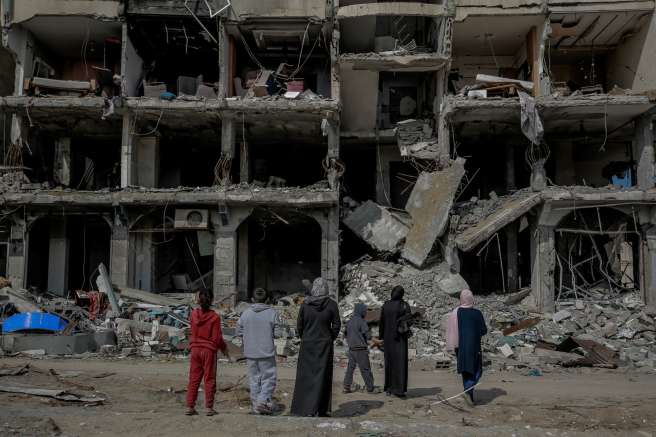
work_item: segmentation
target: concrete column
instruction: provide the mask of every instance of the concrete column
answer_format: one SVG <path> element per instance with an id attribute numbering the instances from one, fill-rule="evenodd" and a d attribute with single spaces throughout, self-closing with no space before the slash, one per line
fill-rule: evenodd
<path id="1" fill-rule="evenodd" d="M 229 84 L 234 79 L 228 75 L 229 55 L 229 37 L 225 29 L 224 20 L 219 20 L 219 35 L 218 33 L 219 41 L 219 59 L 218 63 L 219 71 L 218 99 L 225 99 L 228 95 Z"/>
<path id="2" fill-rule="evenodd" d="M 237 282 L 238 294 L 238 300 L 245 300 L 249 297 L 250 260 L 249 230 L 245 223 L 244 225 L 238 228 L 238 278 Z"/>
<path id="3" fill-rule="evenodd" d="M 646 233 L 646 237 L 643 244 L 643 264 L 644 268 L 643 275 L 643 298 L 646 305 L 652 306 L 656 305 L 656 226 L 651 226 Z"/>
<path id="4" fill-rule="evenodd" d="M 221 153 L 227 157 L 232 158 L 235 156 L 236 134 L 236 123 L 234 119 L 227 117 L 223 119 L 221 127 Z"/>
<path id="5" fill-rule="evenodd" d="M 159 184 L 160 150 L 159 136 L 148 136 L 146 137 L 138 137 L 133 142 L 133 154 L 136 158 L 134 162 L 133 173 L 134 171 L 137 186 L 151 188 L 157 188 Z"/>
<path id="6" fill-rule="evenodd" d="M 122 133 L 121 156 L 121 188 L 125 188 L 133 184 L 133 149 L 132 145 L 133 137 L 131 133 L 132 125 L 131 127 L 132 117 L 129 113 L 123 115 Z"/>
<path id="7" fill-rule="evenodd" d="M 638 161 L 637 172 L 637 184 L 639 189 L 645 190 L 654 188 L 656 172 L 655 167 L 654 137 L 652 115 L 646 115 L 636 120 L 634 144 L 637 150 Z"/>
<path id="8" fill-rule="evenodd" d="M 26 225 L 25 221 L 21 219 L 15 219 L 11 226 L 9 246 L 8 247 L 7 274 L 8 278 L 14 287 L 25 287 L 26 261 L 26 248 L 27 244 Z"/>
<path id="9" fill-rule="evenodd" d="M 339 286 L 339 209 L 336 205 L 335 207 L 325 210 L 316 211 L 310 214 L 317 220 L 322 229 L 321 254 L 321 277 L 327 282 L 331 296 L 337 299 Z"/>
<path id="10" fill-rule="evenodd" d="M 112 229 L 110 256 L 110 273 L 112 283 L 119 287 L 128 287 L 129 273 L 129 234 L 127 224 L 123 221 L 116 215 Z"/>
<path id="11" fill-rule="evenodd" d="M 506 245 L 506 273 L 507 287 L 506 291 L 513 292 L 519 288 L 518 279 L 519 274 L 518 271 L 518 247 L 519 221 L 516 220 L 505 227 Z"/>
<path id="12" fill-rule="evenodd" d="M 134 235 L 134 254 L 130 250 L 131 258 L 130 264 L 133 265 L 133 271 L 127 273 L 131 273 L 132 285 L 135 288 L 147 291 L 153 291 L 154 285 L 153 276 L 155 260 L 155 252 L 156 248 L 152 243 L 152 235 L 148 233 L 138 233 Z M 143 226 L 147 226 L 146 221 Z"/>
<path id="13" fill-rule="evenodd" d="M 396 160 L 401 160 L 400 152 L 398 151 L 398 147 L 394 146 L 377 146 L 378 148 L 376 157 L 377 161 L 376 182 L 376 202 L 383 206 L 391 206 L 390 163 L 390 162 Z"/>
<path id="14" fill-rule="evenodd" d="M 326 135 L 327 133 L 328 152 L 327 154 L 328 158 L 339 158 L 340 150 L 340 128 L 338 120 L 332 120 L 324 119 L 324 123 L 326 124 L 327 130 Z"/>
<path id="15" fill-rule="evenodd" d="M 237 285 L 238 281 L 238 253 L 239 249 L 238 238 L 238 229 L 240 225 L 252 212 L 252 208 L 236 208 L 228 206 L 226 210 L 221 212 L 226 217 L 220 217 L 218 211 L 212 211 L 212 220 L 214 227 L 216 241 L 214 249 L 213 288 L 215 302 L 219 302 L 235 304 L 238 293 Z"/>
<path id="16" fill-rule="evenodd" d="M 245 141 L 242 141 L 240 147 L 240 183 L 249 183 L 251 178 L 250 146 L 249 143 Z"/>
<path id="17" fill-rule="evenodd" d="M 61 296 L 66 296 L 68 291 L 68 273 L 69 251 L 69 241 L 67 237 L 67 221 L 65 217 L 50 219 L 49 257 L 48 264 L 48 290 Z"/>
<path id="18" fill-rule="evenodd" d="M 518 242 L 519 224 L 517 220 L 505 227 L 506 245 L 506 267 L 507 291 L 512 292 L 518 289 Z M 511 143 L 507 143 L 505 148 L 506 162 L 506 190 L 509 192 L 516 190 L 515 164 L 514 155 L 514 147 Z"/>
<path id="19" fill-rule="evenodd" d="M 335 20 L 335 27 L 333 31 L 333 36 L 331 42 L 330 52 L 331 60 L 331 98 L 338 100 L 340 100 L 340 86 L 341 82 L 338 58 L 339 54 L 340 39 L 339 22 Z"/>
<path id="20" fill-rule="evenodd" d="M 555 249 L 555 239 L 554 226 L 539 225 L 532 227 L 533 236 L 531 245 L 532 275 L 531 285 L 534 302 L 539 311 L 548 312 L 552 312 L 555 306 L 554 299 L 555 287 L 554 282 L 555 258 L 556 254 Z"/>
<path id="21" fill-rule="evenodd" d="M 54 176 L 55 182 L 65 187 L 69 187 L 71 183 L 71 139 L 67 137 L 63 138 L 60 138 L 55 141 Z"/>

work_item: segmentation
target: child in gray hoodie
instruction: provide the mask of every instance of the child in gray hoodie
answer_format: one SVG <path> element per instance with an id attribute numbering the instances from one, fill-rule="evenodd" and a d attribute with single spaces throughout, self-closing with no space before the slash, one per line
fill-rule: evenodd
<path id="1" fill-rule="evenodd" d="M 281 325 L 278 313 L 267 304 L 268 294 L 264 289 L 259 288 L 254 291 L 254 303 L 250 308 L 243 312 L 238 322 L 237 335 L 243 338 L 244 355 L 247 360 L 247 365 L 250 382 L 250 393 L 252 405 L 252 412 L 256 414 L 271 414 L 273 410 L 272 397 L 276 387 L 277 378 L 276 359 L 276 351 L 274 340 L 276 327 Z"/>
<path id="2" fill-rule="evenodd" d="M 365 317 L 367 313 L 367 306 L 362 303 L 356 303 L 354 309 L 351 319 L 346 323 L 345 335 L 349 349 L 348 356 L 348 364 L 343 383 L 343 393 L 351 393 L 355 391 L 353 385 L 353 373 L 358 366 L 362 376 L 368 393 L 380 393 L 380 389 L 374 386 L 374 379 L 370 363 L 368 347 L 372 339 Z"/>

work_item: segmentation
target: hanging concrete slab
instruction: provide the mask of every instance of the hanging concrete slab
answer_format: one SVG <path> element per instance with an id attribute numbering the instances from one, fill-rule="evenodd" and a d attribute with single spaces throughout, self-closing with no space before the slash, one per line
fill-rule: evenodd
<path id="1" fill-rule="evenodd" d="M 386 209 L 371 201 L 367 201 L 357 208 L 343 220 L 343 223 L 357 235 L 374 248 L 380 251 L 391 252 L 397 252 L 405 239 L 409 229 L 408 225 L 397 213 L 392 213 Z"/>
<path id="2" fill-rule="evenodd" d="M 406 210 L 410 213 L 413 220 L 413 224 L 408 233 L 402 253 L 402 257 L 420 268 L 425 262 L 434 245 L 437 238 L 444 234 L 449 220 L 449 213 L 452 207 L 455 195 L 465 171 L 463 158 L 458 158 L 451 166 L 441 171 L 430 173 L 420 173 L 406 206 Z"/>
<path id="3" fill-rule="evenodd" d="M 465 251 L 469 251 L 495 234 L 496 232 L 523 215 L 542 201 L 540 193 L 532 193 L 530 194 L 511 198 L 503 202 L 501 206 L 494 212 L 479 222 L 475 225 L 468 228 L 456 237 L 456 244 L 459 249 Z"/>

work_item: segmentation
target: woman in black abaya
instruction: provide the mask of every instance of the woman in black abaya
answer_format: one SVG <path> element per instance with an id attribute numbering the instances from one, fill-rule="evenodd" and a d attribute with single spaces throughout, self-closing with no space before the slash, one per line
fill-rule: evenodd
<path id="1" fill-rule="evenodd" d="M 403 300 L 404 290 L 402 286 L 395 286 L 392 291 L 390 300 L 386 301 L 382 308 L 379 326 L 379 335 L 384 341 L 385 382 L 384 389 L 387 394 L 405 398 L 407 390 L 408 376 L 408 338 L 411 334 L 410 330 L 411 312 L 409 305 Z"/>

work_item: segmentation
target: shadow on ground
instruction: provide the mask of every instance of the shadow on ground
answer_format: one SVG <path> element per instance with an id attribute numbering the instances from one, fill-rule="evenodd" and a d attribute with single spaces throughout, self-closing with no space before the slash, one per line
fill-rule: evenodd
<path id="1" fill-rule="evenodd" d="M 486 405 L 490 403 L 497 398 L 503 396 L 507 395 L 507 391 L 500 388 L 491 388 L 489 389 L 475 389 L 474 394 L 476 405 Z"/>
<path id="2" fill-rule="evenodd" d="M 433 387 L 431 388 L 415 388 L 407 390 L 406 396 L 408 399 L 424 397 L 431 396 L 435 396 L 442 392 L 442 389 L 438 387 Z"/>
<path id="3" fill-rule="evenodd" d="M 351 401 L 340 404 L 338 409 L 332 412 L 332 417 L 352 417 L 365 415 L 371 410 L 380 408 L 384 405 L 384 401 L 360 400 L 354 400 L 356 401 Z"/>

